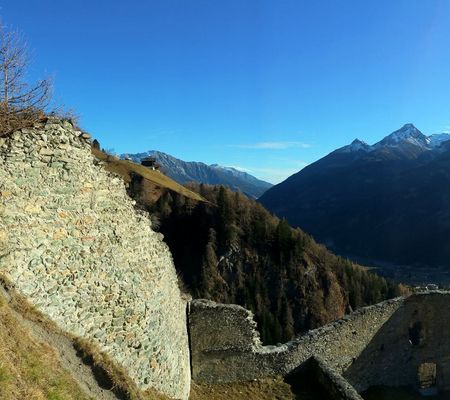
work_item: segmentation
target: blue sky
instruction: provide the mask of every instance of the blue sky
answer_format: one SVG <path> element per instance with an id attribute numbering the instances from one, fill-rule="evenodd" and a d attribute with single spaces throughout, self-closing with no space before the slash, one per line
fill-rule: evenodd
<path id="1" fill-rule="evenodd" d="M 52 75 L 55 81 L 55 100 L 80 114 L 82 126 L 100 140 L 102 146 L 120 152 L 134 152 L 155 149 L 167 152 L 179 158 L 240 167 L 263 179 L 278 182 L 296 171 L 357 137 L 372 144 L 405 123 L 412 122 L 426 134 L 450 130 L 450 0 L 381 0 L 373 1 L 349 0 L 310 1 L 256 0 L 126 0 L 57 0 L 0 0 L 0 15 L 4 23 L 22 31 L 33 54 L 33 63 L 30 76 Z"/>

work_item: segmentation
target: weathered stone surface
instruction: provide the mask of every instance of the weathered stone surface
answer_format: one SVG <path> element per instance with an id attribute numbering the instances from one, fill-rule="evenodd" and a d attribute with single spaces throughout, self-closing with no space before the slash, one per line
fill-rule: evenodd
<path id="1" fill-rule="evenodd" d="M 399 386 L 410 385 L 417 386 L 417 373 L 419 366 L 423 363 L 436 363 L 436 385 L 443 390 L 450 390 L 450 377 L 447 366 L 447 361 L 450 356 L 450 331 L 447 327 L 450 320 L 450 292 L 432 292 L 422 294 L 413 295 L 406 299 L 401 307 L 385 322 L 352 365 L 345 371 L 344 375 L 353 385 L 356 389 L 361 391 L 371 386 L 378 385 Z"/>
<path id="2" fill-rule="evenodd" d="M 346 379 L 332 369 L 318 357 L 313 356 L 305 362 L 305 367 L 309 369 L 309 375 L 313 378 L 313 382 L 317 382 L 323 392 L 325 392 L 327 396 L 327 400 L 364 400 Z"/>
<path id="3" fill-rule="evenodd" d="M 256 347 L 261 345 L 259 335 L 256 330 L 257 326 L 253 319 L 253 314 L 248 310 L 240 306 L 232 304 L 221 304 L 207 300 L 201 299 L 190 302 L 190 328 L 195 341 L 194 350 L 205 349 L 209 349 L 237 351 L 251 351 Z M 216 319 L 220 323 L 210 323 Z M 203 329 L 204 325 L 208 325 L 208 329 Z"/>
<path id="4" fill-rule="evenodd" d="M 289 375 L 312 356 L 318 357 L 329 370 L 346 379 L 345 387 L 348 383 L 360 392 L 375 385 L 432 387 L 435 383 L 440 390 L 448 390 L 450 386 L 450 332 L 446 327 L 450 318 L 450 292 L 434 292 L 413 295 L 406 298 L 399 298 L 361 309 L 337 321 L 308 333 L 280 346 L 260 346 L 259 337 L 249 312 L 238 307 L 197 300 L 192 302 L 190 308 L 190 326 L 193 378 L 198 381 L 211 383 L 239 381 L 278 375 Z M 328 372 L 321 376 L 326 380 L 333 378 Z"/>
<path id="5" fill-rule="evenodd" d="M 259 337 L 249 312 L 237 306 L 218 304 L 206 301 L 193 301 L 190 306 L 190 334 L 193 378 L 197 381 L 211 383 L 240 381 L 277 375 L 288 375 L 313 356 L 319 358 L 329 371 L 323 376 L 325 380 L 334 379 L 330 371 L 334 371 L 338 390 L 350 383 L 359 393 L 372 386 L 380 385 L 395 386 L 436 387 L 442 390 L 450 390 L 450 331 L 447 327 L 450 316 L 450 292 L 435 291 L 387 301 L 361 309 L 337 321 L 308 333 L 280 346 L 263 346 L 259 344 Z M 348 382 L 343 387 L 339 374 Z M 224 335 L 216 335 L 220 330 Z"/>
<path id="6" fill-rule="evenodd" d="M 428 388 L 433 387 L 436 383 L 436 372 L 437 368 L 435 363 L 431 363 L 427 362 L 429 363 L 423 363 L 419 365 L 417 377 L 418 377 L 418 383 L 420 388 Z"/>
<path id="7" fill-rule="evenodd" d="M 198 381 L 210 383 L 241 381 L 271 376 L 288 374 L 312 356 L 318 356 L 331 368 L 338 373 L 343 373 L 361 353 L 379 329 L 402 304 L 404 300 L 400 298 L 361 309 L 337 321 L 308 333 L 280 346 L 262 346 L 251 315 L 247 310 L 235 305 L 224 305 L 202 300 L 191 301 L 189 321 L 190 328 L 192 367 L 193 378 Z M 233 335 L 238 345 L 233 347 Z"/>
<path id="8" fill-rule="evenodd" d="M 106 172 L 92 156 L 86 138 L 69 123 L 50 118 L 47 124 L 16 132 L 2 140 L 0 147 L 0 272 L 8 277 L 20 292 L 64 329 L 74 334 L 90 338 L 128 370 L 130 375 L 142 388 L 153 387 L 174 398 L 187 398 L 190 384 L 189 354 L 186 324 L 186 304 L 181 297 L 172 258 L 160 235 L 151 230 L 149 217 L 135 210 L 131 199 L 127 196 L 123 181 L 115 176 Z"/>

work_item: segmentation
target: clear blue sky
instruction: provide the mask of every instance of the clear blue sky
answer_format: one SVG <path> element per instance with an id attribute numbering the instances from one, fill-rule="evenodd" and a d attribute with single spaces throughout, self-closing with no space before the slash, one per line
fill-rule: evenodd
<path id="1" fill-rule="evenodd" d="M 450 130 L 450 0 L 336 0 L 332 1 L 196 0 L 76 0 L 0 0 L 0 14 L 5 24 L 18 28 L 23 32 L 34 55 L 33 77 L 48 73 L 55 78 L 55 98 L 81 115 L 82 126 L 100 140 L 103 147 L 113 148 L 118 152 L 135 152 L 156 148 L 184 159 L 238 166 L 249 170 L 256 176 L 276 182 L 357 137 L 372 143 L 408 122 L 412 122 L 426 134 Z"/>

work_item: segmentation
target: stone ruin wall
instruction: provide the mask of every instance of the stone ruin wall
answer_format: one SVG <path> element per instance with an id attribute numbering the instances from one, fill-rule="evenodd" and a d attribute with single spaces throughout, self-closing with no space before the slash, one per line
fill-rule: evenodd
<path id="1" fill-rule="evenodd" d="M 427 362 L 436 365 L 436 386 L 441 390 L 450 391 L 450 292 L 431 292 L 418 295 L 409 296 L 404 303 L 381 328 L 367 345 L 364 350 L 350 367 L 344 372 L 344 376 L 359 392 L 375 385 L 400 386 L 412 385 L 417 386 L 419 367 Z"/>
<path id="2" fill-rule="evenodd" d="M 189 393 L 190 379 L 189 351 L 186 323 L 186 302 L 182 300 L 171 255 L 161 236 L 152 230 L 147 216 L 135 210 L 133 201 L 127 196 L 123 181 L 118 177 L 104 171 L 101 165 L 91 154 L 87 136 L 78 131 L 68 122 L 51 119 L 46 123 L 36 124 L 31 128 L 18 131 L 7 137 L 0 138 L 0 270 L 28 300 L 65 330 L 73 334 L 90 339 L 126 369 L 142 389 L 152 387 L 173 398 L 186 399 Z"/>
<path id="3" fill-rule="evenodd" d="M 203 300 L 194 300 L 190 306 L 190 331 L 193 380 L 210 383 L 239 381 L 276 375 L 287 375 L 313 356 L 317 357 L 335 371 L 341 374 L 357 359 L 381 327 L 403 304 L 404 299 L 400 298 L 363 308 L 339 320 L 320 328 L 312 330 L 290 342 L 279 346 L 262 346 L 259 341 L 259 335 L 255 328 L 252 313 L 237 305 L 225 305 Z"/>
<path id="4" fill-rule="evenodd" d="M 328 400 L 364 400 L 350 383 L 321 360 L 313 356 L 302 365 L 304 369 L 307 369 L 306 379 L 308 379 L 321 389 L 321 393 L 325 394 Z M 300 373 L 296 374 L 292 374 L 288 379 L 292 382 L 295 382 L 298 378 Z"/>
<path id="5" fill-rule="evenodd" d="M 450 319 L 450 292 L 430 292 L 386 301 L 373 306 L 363 308 L 339 320 L 318 329 L 310 331 L 290 342 L 277 346 L 261 346 L 252 313 L 240 306 L 219 304 L 204 300 L 194 300 L 190 306 L 190 332 L 193 380 L 210 383 L 240 381 L 276 375 L 288 376 L 293 373 L 312 357 L 316 358 L 331 371 L 341 375 L 358 393 L 376 385 L 399 386 L 418 386 L 418 370 L 431 365 L 436 372 L 436 387 L 441 390 L 450 390 L 450 330 L 448 326 Z"/>

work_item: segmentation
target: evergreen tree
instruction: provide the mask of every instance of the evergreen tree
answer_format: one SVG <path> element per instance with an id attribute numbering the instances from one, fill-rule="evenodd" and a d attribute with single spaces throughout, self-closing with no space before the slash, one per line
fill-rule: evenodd
<path id="1" fill-rule="evenodd" d="M 283 330 L 282 335 L 282 340 L 283 342 L 291 340 L 295 336 L 294 324 L 294 320 L 291 307 L 285 295 L 283 295 L 281 303 L 280 318 L 280 324 Z"/>
<path id="2" fill-rule="evenodd" d="M 264 343 L 269 344 L 290 340 L 294 335 L 319 326 L 340 317 L 347 311 L 397 295 L 402 291 L 399 287 L 344 259 L 334 256 L 299 229 L 292 229 L 288 223 L 273 216 L 258 203 L 239 193 L 233 193 L 222 186 L 214 186 L 189 184 L 189 189 L 201 192 L 208 202 L 195 203 L 178 195 L 173 197 L 167 192 L 150 210 L 160 216 L 161 230 L 172 252 L 177 269 L 181 272 L 194 297 L 207 298 L 220 302 L 237 303 L 253 311 Z"/>
<path id="3" fill-rule="evenodd" d="M 218 237 L 218 241 L 220 249 L 224 249 L 228 247 L 233 241 L 235 237 L 235 233 L 234 224 L 235 217 L 231 202 L 227 191 L 224 186 L 220 186 L 217 198 L 218 218 L 218 224 L 217 229 Z"/>
<path id="4" fill-rule="evenodd" d="M 206 247 L 205 254 L 203 260 L 201 272 L 201 289 L 205 296 L 206 297 L 211 298 L 214 294 L 215 279 L 216 279 L 218 261 L 216 255 L 216 234 L 215 230 L 211 228 L 209 231 L 208 241 Z"/>

